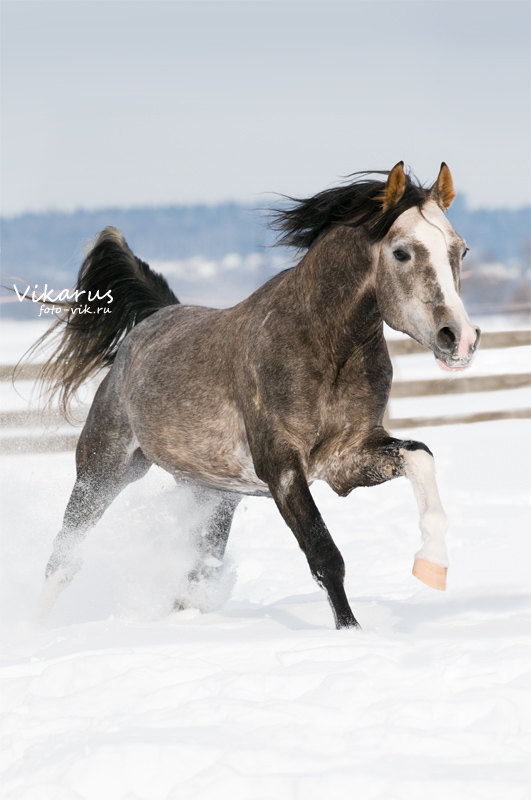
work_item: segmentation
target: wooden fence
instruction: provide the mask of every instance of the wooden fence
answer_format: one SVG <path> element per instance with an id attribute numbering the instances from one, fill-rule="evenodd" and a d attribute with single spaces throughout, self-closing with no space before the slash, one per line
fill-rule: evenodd
<path id="1" fill-rule="evenodd" d="M 531 418 L 531 408 L 520 408 L 452 414 L 407 417 L 401 418 L 392 416 L 392 399 L 507 390 L 531 386 L 531 372 L 498 375 L 462 376 L 454 380 L 441 378 L 435 379 L 394 381 L 391 393 L 391 413 L 386 415 L 385 426 L 392 431 L 396 429 L 489 421 L 513 418 L 522 419 Z M 0 440 L 0 454 L 32 453 L 37 452 L 58 452 L 74 449 L 80 432 L 66 432 L 58 428 L 65 424 L 57 410 L 45 412 L 30 409 L 21 411 L 6 411 L 0 414 L 0 427 L 7 433 Z M 531 331 L 486 332 L 482 337 L 481 349 L 520 347 L 531 345 Z M 388 340 L 389 353 L 392 357 L 422 353 L 427 351 L 411 339 Z M 17 371 L 16 380 L 35 380 L 41 368 L 40 364 L 25 364 Z M 0 381 L 11 381 L 13 377 L 13 366 L 0 366 Z M 88 407 L 80 407 L 77 412 L 80 423 L 88 411 Z"/>
<path id="2" fill-rule="evenodd" d="M 452 414 L 406 417 L 393 417 L 392 412 L 392 400 L 397 398 L 430 396 L 507 390 L 527 387 L 531 386 L 531 372 L 483 376 L 461 375 L 455 379 L 406 380 L 393 382 L 390 405 L 391 413 L 387 413 L 385 421 L 386 427 L 392 430 L 403 428 L 410 428 L 490 421 L 514 418 L 522 419 L 531 418 L 531 408 L 502 409 L 493 411 L 483 411 Z M 482 335 L 480 346 L 482 350 L 511 348 L 531 345 L 531 331 L 526 330 L 518 331 L 490 332 Z M 411 339 L 387 341 L 391 357 L 426 352 L 424 348 Z"/>

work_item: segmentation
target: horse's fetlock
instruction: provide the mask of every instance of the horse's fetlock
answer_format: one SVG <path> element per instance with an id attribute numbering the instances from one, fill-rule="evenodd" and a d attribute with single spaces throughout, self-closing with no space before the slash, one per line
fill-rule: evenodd
<path id="1" fill-rule="evenodd" d="M 67 564 L 54 560 L 52 556 L 48 563 L 45 572 L 45 579 L 48 580 L 53 579 L 58 584 L 69 584 L 75 575 L 81 568 L 81 560 L 72 560 Z"/>

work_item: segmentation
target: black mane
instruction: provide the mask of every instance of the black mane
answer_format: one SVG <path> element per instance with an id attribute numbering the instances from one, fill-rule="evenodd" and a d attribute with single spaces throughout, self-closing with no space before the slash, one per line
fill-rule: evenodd
<path id="1" fill-rule="evenodd" d="M 309 249 L 325 231 L 338 224 L 348 224 L 352 226 L 363 226 L 372 241 L 382 240 L 398 216 L 411 207 L 422 207 L 430 192 L 406 175 L 406 187 L 402 198 L 388 211 L 382 212 L 381 197 L 386 184 L 385 180 L 369 179 L 364 176 L 374 174 L 389 175 L 388 171 L 355 172 L 350 176 L 355 178 L 352 182 L 325 190 L 307 199 L 286 198 L 294 204 L 286 209 L 273 209 L 271 227 L 281 233 L 277 243 L 302 249 Z"/>

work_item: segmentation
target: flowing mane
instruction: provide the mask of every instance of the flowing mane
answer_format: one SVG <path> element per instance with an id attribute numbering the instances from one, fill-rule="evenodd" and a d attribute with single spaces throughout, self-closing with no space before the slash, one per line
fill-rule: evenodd
<path id="1" fill-rule="evenodd" d="M 385 180 L 370 179 L 365 176 L 377 174 L 388 176 L 390 171 L 365 171 L 354 173 L 347 177 L 355 177 L 352 182 L 325 190 L 307 199 L 286 197 L 293 205 L 285 209 L 273 209 L 271 227 L 281 233 L 277 244 L 303 249 L 309 249 L 325 231 L 338 224 L 346 224 L 357 227 L 363 225 L 372 242 L 380 240 L 385 236 L 396 219 L 405 211 L 414 206 L 421 207 L 429 196 L 429 190 L 422 187 L 417 181 L 406 175 L 406 187 L 400 200 L 389 210 L 383 212 L 381 198 L 386 184 Z"/>

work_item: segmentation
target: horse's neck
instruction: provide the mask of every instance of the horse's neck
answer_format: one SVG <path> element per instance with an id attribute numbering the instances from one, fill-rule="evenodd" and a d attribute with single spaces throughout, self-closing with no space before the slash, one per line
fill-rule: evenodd
<path id="1" fill-rule="evenodd" d="M 362 230 L 341 226 L 326 234 L 306 255 L 294 271 L 294 276 L 298 282 L 299 294 L 305 307 L 305 315 L 309 318 L 319 340 L 341 361 L 347 360 L 350 353 L 382 333 L 383 321 L 378 308 L 374 283 L 374 252 L 370 242 Z"/>

